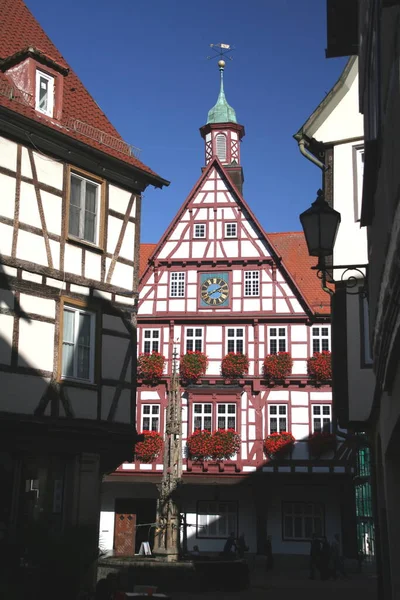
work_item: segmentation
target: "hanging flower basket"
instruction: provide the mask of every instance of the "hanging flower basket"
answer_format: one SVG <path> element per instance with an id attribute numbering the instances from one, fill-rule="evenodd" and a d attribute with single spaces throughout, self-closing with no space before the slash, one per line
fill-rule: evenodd
<path id="1" fill-rule="evenodd" d="M 202 352 L 198 351 L 188 351 L 186 354 L 181 356 L 180 363 L 180 374 L 181 378 L 189 382 L 194 382 L 200 377 L 205 374 L 207 369 L 208 363 L 208 359 L 207 355 Z"/>
<path id="2" fill-rule="evenodd" d="M 310 455 L 314 457 L 319 457 L 324 454 L 335 451 L 337 442 L 335 434 L 328 432 L 313 432 L 308 439 L 308 446 Z"/>
<path id="3" fill-rule="evenodd" d="M 143 431 L 144 438 L 144 442 L 138 442 L 135 446 L 135 453 L 136 459 L 144 463 L 151 463 L 159 456 L 163 446 L 163 439 L 159 432 L 153 431 Z"/>
<path id="4" fill-rule="evenodd" d="M 240 451 L 241 439 L 239 434 L 233 429 L 219 429 L 212 435 L 211 446 L 211 457 L 215 460 L 229 459 Z"/>
<path id="5" fill-rule="evenodd" d="M 210 431 L 206 430 L 195 430 L 189 437 L 188 435 L 187 444 L 188 452 L 191 459 L 196 460 L 207 460 L 211 456 L 212 452 L 211 446 L 212 440 L 212 435 Z"/>
<path id="6" fill-rule="evenodd" d="M 328 381 L 332 379 L 331 360 L 331 352 L 327 351 L 321 352 L 315 352 L 313 357 L 309 358 L 307 362 L 308 366 L 308 373 L 310 378 L 318 382 Z"/>
<path id="7" fill-rule="evenodd" d="M 270 457 L 278 455 L 282 455 L 289 451 L 292 447 L 295 441 L 294 437 L 291 433 L 287 432 L 276 432 L 268 435 L 264 443 L 264 450 L 266 455 Z"/>
<path id="8" fill-rule="evenodd" d="M 289 352 L 280 352 L 273 354 L 269 354 L 265 357 L 264 362 L 264 374 L 267 379 L 278 380 L 284 379 L 291 374 L 292 369 L 293 361 Z"/>
<path id="9" fill-rule="evenodd" d="M 221 372 L 224 377 L 232 379 L 236 379 L 242 377 L 244 373 L 247 373 L 249 366 L 249 360 L 246 354 L 230 352 L 223 359 L 221 365 Z"/>
<path id="10" fill-rule="evenodd" d="M 143 353 L 139 355 L 138 362 L 137 373 L 138 379 L 142 379 L 150 382 L 154 384 L 158 382 L 161 378 L 163 373 L 166 360 L 164 356 L 156 351 L 152 353 Z"/>

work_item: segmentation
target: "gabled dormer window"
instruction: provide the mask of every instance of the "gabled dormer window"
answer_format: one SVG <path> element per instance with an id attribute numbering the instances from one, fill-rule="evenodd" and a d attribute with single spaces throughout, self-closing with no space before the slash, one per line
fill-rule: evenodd
<path id="1" fill-rule="evenodd" d="M 36 84 L 35 105 L 35 109 L 39 112 L 51 117 L 53 117 L 54 103 L 54 77 L 53 77 L 42 71 L 36 69 Z"/>

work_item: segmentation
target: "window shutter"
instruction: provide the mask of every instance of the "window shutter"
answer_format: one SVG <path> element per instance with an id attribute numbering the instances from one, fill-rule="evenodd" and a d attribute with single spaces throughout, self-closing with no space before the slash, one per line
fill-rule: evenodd
<path id="1" fill-rule="evenodd" d="M 218 134 L 216 137 L 216 152 L 218 157 L 221 162 L 226 162 L 226 138 L 223 134 Z"/>

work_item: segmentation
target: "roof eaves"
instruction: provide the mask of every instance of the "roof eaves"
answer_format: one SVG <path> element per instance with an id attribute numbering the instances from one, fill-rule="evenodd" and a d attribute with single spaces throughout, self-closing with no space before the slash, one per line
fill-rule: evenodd
<path id="1" fill-rule="evenodd" d="M 304 138 L 304 137 L 309 138 L 313 136 L 312 127 L 315 123 L 322 113 L 343 89 L 345 87 L 347 79 L 354 65 L 358 58 L 357 56 L 351 56 L 345 66 L 339 78 L 332 88 L 298 131 L 292 136 L 298 141 Z"/>

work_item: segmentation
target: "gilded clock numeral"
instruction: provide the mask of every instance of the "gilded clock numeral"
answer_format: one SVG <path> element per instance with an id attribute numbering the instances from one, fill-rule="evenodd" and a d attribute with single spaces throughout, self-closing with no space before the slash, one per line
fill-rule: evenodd
<path id="1" fill-rule="evenodd" d="M 207 304 L 213 306 L 221 305 L 226 302 L 229 295 L 229 287 L 228 282 L 224 279 L 220 277 L 215 277 L 209 276 L 203 282 L 200 289 L 200 293 L 202 301 Z"/>

